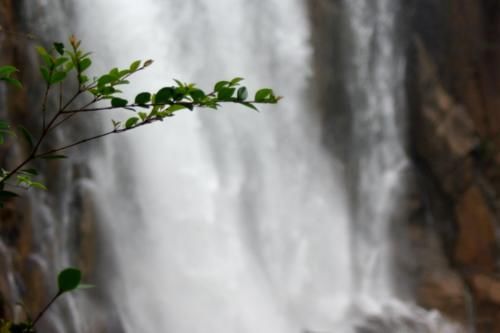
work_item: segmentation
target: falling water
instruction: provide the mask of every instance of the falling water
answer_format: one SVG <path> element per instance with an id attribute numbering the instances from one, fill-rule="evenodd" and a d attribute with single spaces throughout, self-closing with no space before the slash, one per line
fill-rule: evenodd
<path id="1" fill-rule="evenodd" d="M 128 146 L 110 145 L 109 150 L 124 150 L 131 159 L 113 164 L 114 159 L 95 160 L 95 169 L 102 172 L 98 182 L 111 192 L 103 195 L 111 240 L 116 248 L 121 282 L 115 291 L 117 305 L 129 331 L 212 332 L 299 332 L 304 329 L 328 330 L 340 322 L 350 296 L 349 237 L 344 199 L 335 174 L 335 166 L 321 150 L 319 127 L 315 122 L 312 104 L 306 93 L 310 78 L 308 30 L 304 5 L 301 1 L 261 1 L 257 3 L 242 0 L 196 1 L 116 1 L 87 1 L 81 4 L 82 38 L 91 42 L 90 49 L 110 52 L 106 65 L 119 64 L 126 65 L 136 58 L 153 58 L 156 62 L 152 70 L 134 80 L 138 87 L 156 89 L 170 84 L 173 77 L 197 82 L 208 90 L 215 80 L 243 76 L 249 87 L 270 86 L 286 97 L 277 108 L 265 108 L 259 113 L 237 107 L 225 107 L 223 111 L 202 111 L 179 115 L 167 122 L 139 131 L 127 137 Z M 133 180 L 111 176 L 125 162 L 133 174 Z M 125 182 L 134 182 L 130 197 L 113 194 Z M 138 208 L 121 216 L 119 204 L 128 200 Z M 100 39 L 93 38 L 94 22 L 100 22 Z"/>
<path id="2" fill-rule="evenodd" d="M 386 232 L 395 189 L 400 183 L 399 172 L 406 164 L 395 119 L 400 107 L 398 95 L 402 79 L 403 56 L 395 44 L 394 1 L 346 1 L 346 13 L 352 40 L 350 83 L 349 88 L 355 120 L 353 149 L 358 156 L 357 204 L 363 203 L 360 213 L 351 215 L 343 184 L 338 175 L 338 164 L 321 148 L 319 128 L 308 86 L 311 82 L 309 32 L 304 0 L 247 1 L 243 0 L 143 0 L 89 0 L 76 5 L 80 23 L 80 35 L 88 48 L 94 50 L 97 70 L 126 65 L 136 59 L 155 59 L 154 68 L 135 77 L 132 89 L 154 90 L 171 84 L 170 77 L 195 82 L 208 91 L 215 80 L 244 76 L 248 87 L 270 86 L 286 98 L 276 107 L 263 108 L 261 114 L 230 105 L 219 111 L 185 112 L 161 124 L 153 125 L 107 143 L 105 156 L 95 156 L 92 162 L 108 242 L 113 251 L 113 278 L 107 282 L 118 313 L 127 332 L 229 333 L 351 332 L 357 315 L 352 309 L 371 302 L 396 299 L 391 284 Z M 423 323 L 431 320 L 425 312 L 396 303 L 398 316 L 419 317 Z M 390 325 L 385 331 L 406 332 Z"/>
<path id="3" fill-rule="evenodd" d="M 377 1 L 359 0 L 346 2 L 346 11 L 349 18 L 349 26 L 352 36 L 349 49 L 351 62 L 348 71 L 347 82 L 353 115 L 352 154 L 355 160 L 356 178 L 354 223 L 357 233 L 355 248 L 359 282 L 359 295 L 371 298 L 384 298 L 395 297 L 390 274 L 390 241 L 388 240 L 390 215 L 398 203 L 397 192 L 405 185 L 401 172 L 408 164 L 403 148 L 403 139 L 396 122 L 397 114 L 404 112 L 404 103 L 401 95 L 404 85 L 404 48 L 396 20 L 400 5 L 399 0 L 383 0 Z"/>
<path id="4" fill-rule="evenodd" d="M 405 110 L 404 89 L 405 59 L 405 35 L 401 18 L 404 14 L 404 2 L 399 0 L 344 0 L 346 28 L 349 34 L 345 47 L 346 75 L 345 79 L 352 116 L 351 142 L 350 147 L 351 187 L 351 227 L 354 288 L 353 303 L 354 323 L 363 332 L 459 332 L 459 328 L 447 322 L 435 311 L 428 312 L 414 305 L 403 302 L 399 296 L 392 259 L 396 250 L 392 248 L 391 230 L 395 223 L 406 223 L 400 220 L 394 221 L 405 185 L 404 174 L 409 165 L 404 149 L 404 134 L 402 130 Z"/>

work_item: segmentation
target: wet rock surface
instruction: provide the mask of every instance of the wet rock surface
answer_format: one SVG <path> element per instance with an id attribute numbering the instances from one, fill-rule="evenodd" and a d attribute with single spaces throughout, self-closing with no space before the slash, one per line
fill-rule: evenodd
<path id="1" fill-rule="evenodd" d="M 409 35 L 406 91 L 409 112 L 407 152 L 412 161 L 408 184 L 410 191 L 400 208 L 405 211 L 396 223 L 398 232 L 403 231 L 394 243 L 401 251 L 396 257 L 399 272 L 407 281 L 414 298 L 425 308 L 438 310 L 466 327 L 473 327 L 478 332 L 500 332 L 500 308 L 497 301 L 499 268 L 500 154 L 500 2 L 493 0 L 449 0 L 436 2 L 432 0 L 413 0 L 405 3 L 407 16 L 402 18 Z M 345 100 L 345 84 L 341 81 L 343 69 L 339 28 L 343 6 L 341 1 L 314 0 L 308 2 L 312 20 L 316 87 L 315 91 L 324 122 L 325 141 L 335 154 L 344 160 L 349 152 L 342 149 L 350 126 L 349 108 Z M 374 331 L 369 328 L 360 328 L 361 332 L 390 332 L 382 320 L 374 318 L 368 326 L 377 327 Z"/>
<path id="2" fill-rule="evenodd" d="M 494 277 L 498 274 L 499 252 L 498 228 L 499 224 L 498 196 L 500 192 L 498 178 L 500 167 L 496 158 L 499 152 L 498 139 L 499 128 L 498 116 L 500 77 L 500 49 L 496 48 L 500 40 L 499 2 L 486 0 L 470 2 L 465 0 L 445 1 L 439 4 L 425 0 L 414 2 L 415 7 L 414 22 L 415 42 L 409 51 L 409 98 L 412 117 L 410 124 L 410 151 L 421 176 L 428 185 L 420 186 L 421 196 L 432 202 L 427 205 L 433 222 L 424 227 L 436 235 L 446 263 L 439 266 L 421 266 L 423 273 L 417 284 L 417 297 L 422 305 L 436 309 L 479 332 L 497 332 L 500 327 L 499 304 L 495 302 L 498 286 Z M 446 266 L 451 274 L 436 275 L 436 269 L 440 271 Z M 460 288 L 467 297 L 459 302 Z M 460 311 L 460 306 L 470 309 Z"/>

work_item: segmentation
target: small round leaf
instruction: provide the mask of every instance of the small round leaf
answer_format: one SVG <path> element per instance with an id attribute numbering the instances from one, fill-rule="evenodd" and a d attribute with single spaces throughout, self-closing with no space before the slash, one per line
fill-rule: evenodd
<path id="1" fill-rule="evenodd" d="M 75 268 L 67 268 L 65 269 L 59 273 L 58 278 L 58 284 L 59 292 L 60 294 L 76 289 L 80 283 L 81 279 L 81 271 Z"/>

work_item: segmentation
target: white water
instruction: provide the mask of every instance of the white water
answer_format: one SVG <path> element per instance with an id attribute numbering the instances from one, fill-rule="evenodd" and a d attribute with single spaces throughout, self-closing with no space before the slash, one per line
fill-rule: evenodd
<path id="1" fill-rule="evenodd" d="M 110 179 L 108 173 L 118 166 L 109 161 L 96 161 L 96 169 L 104 172 L 99 183 L 111 192 L 103 197 L 110 220 L 109 234 L 114 236 L 113 242 L 119 249 L 118 262 L 122 280 L 117 301 L 130 331 L 157 332 L 298 332 L 304 328 L 329 330 L 342 318 L 350 292 L 349 242 L 345 203 L 331 163 L 320 149 L 319 125 L 315 123 L 306 89 L 310 74 L 308 33 L 304 4 L 300 1 L 194 1 L 86 1 L 80 13 L 84 16 L 82 37 L 90 48 L 111 55 L 106 64 L 126 64 L 137 58 L 153 58 L 156 62 L 149 72 L 135 79 L 135 86 L 156 89 L 171 83 L 173 77 L 197 82 L 208 90 L 215 80 L 244 76 L 249 87 L 270 86 L 286 97 L 278 107 L 266 107 L 260 114 L 238 107 L 225 107 L 223 111 L 187 112 L 168 121 L 137 132 L 127 137 L 130 146 L 125 148 L 130 158 L 128 166 L 136 176 L 132 198 L 125 198 L 113 192 L 118 184 L 128 179 Z M 128 221 L 117 212 L 116 201 L 125 199 L 138 203 L 140 220 Z M 100 23 L 99 41 L 91 33 L 95 21 Z"/>
<path id="2" fill-rule="evenodd" d="M 371 11 L 364 7 L 370 1 L 350 1 L 346 7 L 352 31 L 354 68 L 351 90 L 353 100 L 367 101 L 354 109 L 362 115 L 360 124 L 378 119 L 380 110 L 385 112 L 372 130 L 385 138 L 379 146 L 366 143 L 366 156 L 361 153 L 361 201 L 375 202 L 356 216 L 356 229 L 351 227 L 343 185 L 336 173 L 336 165 L 320 147 L 320 129 L 307 86 L 311 80 L 309 34 L 305 2 L 298 0 L 245 1 L 241 0 L 142 0 L 88 0 L 77 5 L 81 29 L 80 34 L 88 49 L 96 50 L 94 59 L 104 59 L 95 66 L 102 69 L 117 65 L 126 66 L 134 59 L 156 59 L 153 67 L 133 80 L 137 89 L 155 89 L 171 84 L 170 78 L 195 81 L 208 91 L 215 80 L 244 76 L 249 87 L 271 86 L 285 98 L 278 107 L 269 107 L 258 113 L 237 107 L 227 107 L 217 112 L 204 110 L 181 114 L 163 123 L 138 130 L 130 135 L 107 142 L 107 156 L 94 158 L 93 163 L 110 246 L 114 248 L 117 273 L 110 286 L 118 312 L 128 332 L 225 333 L 298 333 L 306 329 L 318 332 L 348 332 L 352 328 L 352 304 L 366 312 L 384 315 L 381 299 L 394 297 L 389 272 L 386 228 L 392 193 L 398 182 L 398 170 L 405 164 L 394 119 L 400 72 L 394 81 L 388 67 L 394 62 L 398 71 L 403 65 L 391 49 L 391 34 L 394 28 L 390 1 L 380 1 L 378 21 L 366 20 Z M 376 43 L 380 43 L 383 57 L 368 59 L 372 23 L 381 26 Z M 388 301 L 399 315 L 419 316 L 421 322 L 432 322 L 428 315 Z M 350 239 L 370 213 L 374 215 L 372 228 L 353 237 L 359 241 L 352 247 Z"/>
<path id="3" fill-rule="evenodd" d="M 356 191 L 354 220 L 357 231 L 355 246 L 356 251 L 357 275 L 360 281 L 358 295 L 374 299 L 387 299 L 395 296 L 391 274 L 390 260 L 392 249 L 388 237 L 391 213 L 398 207 L 398 192 L 404 188 L 405 182 L 402 172 L 409 165 L 403 150 L 404 140 L 397 123 L 397 116 L 402 117 L 405 111 L 403 96 L 405 61 L 401 30 L 396 21 L 401 4 L 399 0 L 359 0 L 346 2 L 346 13 L 350 19 L 348 24 L 351 34 L 349 52 L 350 53 L 347 82 L 353 115 L 352 155 L 355 161 L 357 187 Z"/>

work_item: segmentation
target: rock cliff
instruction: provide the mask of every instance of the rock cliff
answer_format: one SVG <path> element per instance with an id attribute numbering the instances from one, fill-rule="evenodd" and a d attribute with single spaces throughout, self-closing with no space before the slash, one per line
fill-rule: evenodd
<path id="1" fill-rule="evenodd" d="M 410 152 L 423 184 L 419 189 L 421 196 L 432 202 L 426 206 L 433 220 L 428 232 L 435 232 L 441 244 L 442 254 L 446 258 L 447 276 L 435 279 L 435 273 L 442 267 L 428 267 L 423 271 L 419 282 L 420 290 L 430 289 L 436 292 L 419 293 L 419 300 L 425 306 L 435 306 L 451 317 L 476 328 L 477 332 L 500 332 L 500 304 L 497 299 L 500 285 L 498 278 L 499 249 L 498 230 L 500 183 L 499 116 L 497 111 L 500 104 L 500 2 L 487 0 L 477 1 L 451 0 L 437 4 L 433 1 L 415 1 L 414 6 L 412 33 L 413 42 L 409 48 L 408 91 L 411 109 Z M 443 293 L 434 284 L 448 285 L 457 278 L 461 280 L 462 292 L 458 286 L 453 292 Z M 450 308 L 447 298 L 454 295 L 457 300 L 454 309 Z"/>
<path id="2" fill-rule="evenodd" d="M 430 0 L 406 1 L 401 25 L 408 37 L 407 83 L 405 88 L 409 110 L 407 155 L 411 158 L 412 166 L 408 179 L 409 193 L 402 208 L 403 216 L 397 223 L 405 226 L 407 237 L 403 246 L 406 256 L 398 259 L 399 272 L 406 276 L 411 291 L 422 307 L 437 309 L 449 317 L 478 332 L 500 332 L 499 220 L 500 170 L 500 36 L 500 2 L 493 0 L 447 0 L 438 2 Z M 342 1 L 316 0 L 308 2 L 312 21 L 318 104 L 323 113 L 325 141 L 342 159 L 346 153 L 341 147 L 348 133 L 350 117 L 343 95 L 341 51 Z M 334 98 L 332 91 L 339 96 Z"/>
<path id="3" fill-rule="evenodd" d="M 422 307 L 439 310 L 449 317 L 479 332 L 500 332 L 500 273 L 499 268 L 500 158 L 500 6 L 498 0 L 410 0 L 406 4 L 408 47 L 407 82 L 405 86 L 409 109 L 407 152 L 413 164 L 408 180 L 410 189 L 400 223 L 406 230 L 405 258 L 399 258 L 400 273 L 406 275 L 413 296 Z M 36 313 L 54 291 L 54 273 L 69 262 L 78 264 L 90 277 L 95 266 L 98 235 L 93 214 L 92 201 L 81 182 L 89 173 L 77 157 L 74 163 L 51 162 L 48 166 L 38 166 L 47 174 L 57 175 L 49 193 L 26 196 L 10 203 L 0 211 L 0 317 L 23 316 L 13 305 L 20 297 L 31 313 Z M 317 104 L 322 111 L 326 144 L 342 159 L 348 153 L 342 143 L 350 124 L 343 77 L 342 50 L 342 3 L 338 0 L 309 0 L 312 30 Z M 0 117 L 10 119 L 14 123 L 30 123 L 36 133 L 37 121 L 31 106 L 38 104 L 42 93 L 37 82 L 36 63 L 31 32 L 46 36 L 55 33 L 54 26 L 43 23 L 50 15 L 31 2 L 28 14 L 25 7 L 26 1 L 14 0 L 0 0 L 0 64 L 14 64 L 23 69 L 19 77 L 30 89 L 17 90 L 0 87 Z M 15 163 L 26 153 L 26 147 L 9 143 L 0 147 L 0 160 Z M 76 244 L 69 259 L 60 257 L 61 244 L 57 244 L 55 235 L 62 231 Z M 35 200 L 46 203 L 50 213 L 31 203 Z M 72 209 L 72 214 L 65 214 L 62 202 Z M 67 215 L 70 221 L 53 222 Z"/>
<path id="4" fill-rule="evenodd" d="M 81 267 L 87 280 L 91 279 L 95 268 L 97 235 L 92 198 L 83 186 L 85 178 L 89 177 L 89 172 L 78 151 L 72 151 L 72 158 L 64 161 L 56 160 L 34 165 L 40 172 L 41 181 L 48 185 L 49 191 L 23 191 L 21 198 L 7 202 L 5 208 L 0 210 L 0 318 L 23 319 L 26 315 L 23 308 L 15 304 L 20 301 L 25 304 L 25 309 L 33 318 L 56 292 L 56 273 L 69 265 Z M 60 29 L 71 14 L 64 6 L 64 1 L 55 0 L 45 5 L 29 1 L 9 0 L 0 0 L 0 64 L 12 64 L 21 70 L 16 74 L 25 87 L 21 89 L 1 85 L 0 90 L 0 119 L 8 119 L 14 129 L 19 123 L 26 127 L 37 137 L 41 127 L 40 109 L 43 87 L 41 83 L 35 45 L 49 45 L 49 41 L 66 39 L 68 33 Z M 47 331 L 62 332 L 78 332 L 78 319 L 71 298 L 66 297 L 56 304 L 41 324 Z M 28 147 L 23 146 L 20 140 L 11 140 L 0 146 L 0 159 L 2 166 L 12 167 L 28 154 Z M 71 132 L 81 132 L 86 130 L 86 124 L 77 128 L 72 124 L 67 132 L 55 132 L 47 143 L 47 147 L 56 144 L 61 137 L 71 138 Z M 54 16 L 51 10 L 68 15 L 62 18 Z"/>

